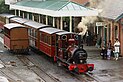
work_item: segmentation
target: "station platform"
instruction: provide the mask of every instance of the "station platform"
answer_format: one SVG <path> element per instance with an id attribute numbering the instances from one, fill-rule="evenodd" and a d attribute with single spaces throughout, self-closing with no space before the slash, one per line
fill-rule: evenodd
<path id="1" fill-rule="evenodd" d="M 100 53 L 101 49 L 99 48 L 94 47 L 96 46 L 85 46 L 84 44 L 83 48 L 87 51 L 88 55 L 88 59 L 87 62 L 89 63 L 93 63 L 95 66 L 93 73 L 92 71 L 92 76 L 96 78 L 99 82 L 123 82 L 123 57 L 120 57 L 116 62 L 112 56 L 110 60 L 106 59 L 102 59 L 101 55 L 100 57 Z"/>

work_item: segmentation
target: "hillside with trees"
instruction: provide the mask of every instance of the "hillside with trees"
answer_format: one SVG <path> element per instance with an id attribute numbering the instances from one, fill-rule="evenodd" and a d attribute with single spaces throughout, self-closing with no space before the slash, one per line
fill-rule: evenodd
<path id="1" fill-rule="evenodd" d="M 9 13 L 10 11 L 9 10 L 9 6 L 7 5 L 5 5 L 5 0 L 0 0 L 0 14 L 3 13 Z"/>

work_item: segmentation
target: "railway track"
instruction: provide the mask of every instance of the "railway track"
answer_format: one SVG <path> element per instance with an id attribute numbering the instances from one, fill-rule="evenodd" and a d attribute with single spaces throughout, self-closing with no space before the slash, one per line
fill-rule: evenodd
<path id="1" fill-rule="evenodd" d="M 95 79 L 97 78 L 95 77 L 91 74 L 87 73 L 83 74 L 78 74 L 74 72 L 71 72 L 66 69 L 63 69 L 67 71 L 66 72 L 70 73 L 71 76 L 75 77 L 82 82 L 100 82 L 100 80 L 99 79 Z"/>
<path id="2" fill-rule="evenodd" d="M 20 56 L 16 56 L 24 63 L 24 65 L 28 67 L 28 69 L 30 69 L 31 70 L 41 78 L 43 78 L 39 80 L 42 82 L 62 82 L 58 80 L 58 79 L 51 75 L 46 73 L 44 70 L 37 65 L 35 64 L 31 61 L 29 61 L 31 60 L 27 58 L 27 57 L 19 55 Z"/>
<path id="3" fill-rule="evenodd" d="M 74 72 L 71 72 L 69 71 L 70 74 L 74 77 L 83 82 L 101 82 L 93 76 L 92 76 L 92 74 L 86 73 L 86 74 L 78 74 Z M 51 77 L 56 80 L 56 82 L 61 82 L 61 81 L 59 81 L 60 80 L 51 75 L 50 76 Z M 25 57 L 26 59 L 25 59 L 23 57 L 21 58 L 23 62 L 24 61 L 25 62 L 25 60 L 32 61 L 26 57 Z M 38 69 L 42 70 L 44 73 L 45 71 L 43 71 L 40 67 L 38 67 L 38 63 L 37 66 L 36 66 Z M 68 71 L 67 69 L 63 68 L 65 70 Z M 36 71 L 34 70 L 34 71 Z M 34 53 L 33 53 L 34 54 Z M 27 64 L 28 65 L 28 64 Z M 48 76 L 49 76 L 49 75 Z"/>
<path id="4" fill-rule="evenodd" d="M 57 78 L 50 74 L 47 74 L 44 68 L 41 68 L 40 64 L 39 63 L 34 61 L 36 59 L 32 58 L 30 58 L 32 59 L 28 58 L 28 56 L 32 57 L 29 55 L 25 55 L 21 54 L 19 55 L 15 55 L 23 64 L 23 66 L 28 68 L 28 69 L 32 71 L 42 79 L 38 79 L 39 81 L 40 82 L 63 82 L 61 81 Z M 18 79 L 21 79 L 22 82 L 24 82 L 22 81 L 26 82 L 25 79 L 24 79 L 17 74 L 10 69 L 12 68 L 8 68 L 6 67 L 4 68 L 6 69 L 1 71 L 0 69 L 0 73 L 1 73 L 5 76 L 11 81 L 9 82 L 18 82 Z M 70 72 L 69 70 L 68 74 L 77 79 L 81 82 L 100 82 L 98 80 L 94 78 L 91 74 L 87 73 L 88 74 L 77 74 L 73 72 Z M 6 63 L 2 60 L 0 59 L 4 66 Z M 15 79 L 11 78 L 10 75 L 11 73 Z M 32 53 L 34 57 L 36 54 Z M 37 56 L 40 57 L 40 56 L 41 55 Z M 65 69 L 66 68 L 62 69 L 65 70 Z M 66 70 L 68 71 L 67 68 Z M 14 77 L 15 76 L 17 77 Z"/>
<path id="5" fill-rule="evenodd" d="M 20 82 L 18 81 L 23 82 L 27 82 L 25 80 L 13 71 L 12 72 L 11 67 L 6 67 L 6 64 L 0 57 L 1 64 L 2 63 L 5 67 L 2 67 L 4 68 L 0 70 L 0 72 L 3 76 L 8 77 L 6 78 L 10 81 L 8 82 Z"/>

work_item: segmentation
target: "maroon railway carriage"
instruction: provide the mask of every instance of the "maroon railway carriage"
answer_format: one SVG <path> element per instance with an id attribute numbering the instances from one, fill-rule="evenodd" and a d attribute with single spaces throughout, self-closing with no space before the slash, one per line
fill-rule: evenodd
<path id="1" fill-rule="evenodd" d="M 63 30 L 58 29 L 51 27 L 53 28 L 48 27 L 50 28 L 44 28 L 40 29 L 40 45 L 39 50 L 51 57 L 54 57 L 56 53 L 56 49 L 55 51 L 56 47 L 56 34 L 55 33 L 63 31 Z"/>
<path id="2" fill-rule="evenodd" d="M 39 49 L 40 41 L 39 43 L 40 38 L 39 29 L 46 28 L 46 27 L 50 27 L 51 26 L 47 25 L 33 21 L 30 20 L 22 24 L 29 28 L 28 30 L 29 42 L 30 47 L 34 49 Z"/>
<path id="3" fill-rule="evenodd" d="M 5 24 L 4 27 L 4 42 L 5 48 L 6 46 L 8 50 L 9 49 L 11 51 L 19 53 L 27 52 L 29 47 L 28 31 L 28 30 L 29 29 L 24 26 L 19 24 L 13 23 L 8 23 L 10 24 Z"/>

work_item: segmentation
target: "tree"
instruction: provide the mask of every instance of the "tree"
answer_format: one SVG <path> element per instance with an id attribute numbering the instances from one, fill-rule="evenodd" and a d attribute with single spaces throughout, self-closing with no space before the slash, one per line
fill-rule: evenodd
<path id="1" fill-rule="evenodd" d="M 5 0 L 0 0 L 0 13 L 9 13 L 10 11 L 9 10 L 9 6 L 5 4 Z"/>

